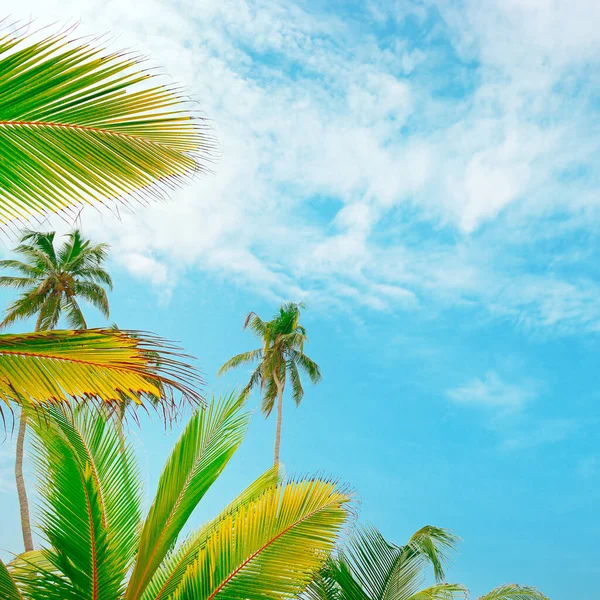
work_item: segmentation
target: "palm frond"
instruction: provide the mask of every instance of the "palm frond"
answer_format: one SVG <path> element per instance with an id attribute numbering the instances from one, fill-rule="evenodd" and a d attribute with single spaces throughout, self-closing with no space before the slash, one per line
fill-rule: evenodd
<path id="1" fill-rule="evenodd" d="M 105 289 L 96 283 L 87 281 L 76 281 L 73 286 L 73 291 L 75 295 L 84 299 L 96 308 L 107 318 L 109 318 L 110 314 L 109 304 L 107 294 Z"/>
<path id="2" fill-rule="evenodd" d="M 240 494 L 214 519 L 189 536 L 187 540 L 170 553 L 158 570 L 142 596 L 142 600 L 165 600 L 173 594 L 180 584 L 187 570 L 196 560 L 199 552 L 206 546 L 206 541 L 219 525 L 221 521 L 236 512 L 240 506 L 256 501 L 265 491 L 278 485 L 282 482 L 282 469 L 274 466 L 267 471 Z"/>
<path id="3" fill-rule="evenodd" d="M 479 600 L 549 600 L 546 596 L 533 587 L 522 586 L 514 584 L 507 584 L 496 588 L 487 594 L 479 598 Z"/>
<path id="4" fill-rule="evenodd" d="M 38 267 L 39 265 L 29 263 L 13 259 L 0 260 L 0 269 L 12 269 L 27 277 L 36 278 L 44 275 L 44 271 Z"/>
<path id="5" fill-rule="evenodd" d="M 466 599 L 468 596 L 468 592 L 466 588 L 459 584 L 439 583 L 424 589 L 407 599 L 408 600 L 454 600 L 458 598 Z"/>
<path id="6" fill-rule="evenodd" d="M 15 289 L 21 289 L 34 286 L 38 283 L 36 279 L 29 277 L 0 276 L 0 287 L 7 287 Z"/>
<path id="7" fill-rule="evenodd" d="M 0 597 L 4 600 L 24 600 L 15 582 L 11 576 L 5 564 L 0 559 Z"/>
<path id="8" fill-rule="evenodd" d="M 320 367 L 315 362 L 302 352 L 292 350 L 289 355 L 291 360 L 297 365 L 306 373 L 313 384 L 316 384 L 320 382 L 322 378 Z"/>
<path id="9" fill-rule="evenodd" d="M 140 598 L 164 558 L 174 543 L 195 507 L 222 471 L 243 439 L 249 420 L 249 415 L 241 411 L 242 399 L 232 394 L 218 401 L 211 402 L 207 408 L 196 412 L 185 429 L 169 458 L 161 475 L 156 496 L 142 530 L 138 555 L 125 596 L 126 600 L 136 600 Z"/>
<path id="10" fill-rule="evenodd" d="M 44 419 L 31 419 L 33 432 L 34 463 L 38 475 L 39 491 L 44 508 L 40 518 L 40 527 L 51 548 L 45 551 L 45 557 L 63 577 L 55 578 L 41 577 L 29 584 L 43 597 L 39 592 L 46 589 L 51 598 L 55 594 L 64 599 L 78 597 L 99 600 L 103 598 L 116 598 L 124 575 L 123 569 L 118 569 L 111 551 L 102 492 L 95 467 L 82 440 L 64 414 L 57 407 L 49 408 Z"/>
<path id="11" fill-rule="evenodd" d="M 0 399 L 6 403 L 24 396 L 34 405 L 49 403 L 69 403 L 72 398 L 95 399 L 105 402 L 122 402 L 124 396 L 139 404 L 144 395 L 159 397 L 164 409 L 172 405 L 172 392 L 176 390 L 183 394 L 184 399 L 195 404 L 203 402 L 195 388 L 201 381 L 195 369 L 181 360 L 177 348 L 161 339 L 144 333 L 96 329 L 84 331 L 47 331 L 29 334 L 0 336 Z"/>
<path id="12" fill-rule="evenodd" d="M 241 365 L 258 361 L 262 360 L 263 356 L 263 350 L 261 349 L 245 352 L 237 355 L 228 360 L 218 371 L 218 375 L 221 375 Z"/>
<path id="13" fill-rule="evenodd" d="M 57 33 L 36 41 L 36 36 L 0 34 L 0 124 L 0 223 L 27 218 L 33 214 L 68 210 L 78 204 L 104 201 L 140 191 L 145 198 L 178 184 L 181 178 L 203 169 L 213 145 L 202 120 L 192 117 L 185 109 L 175 90 L 159 85 L 146 85 L 155 77 L 140 67 L 141 59 L 125 52 L 108 53 L 101 47 Z"/>
<path id="14" fill-rule="evenodd" d="M 253 502 L 239 506 L 238 510 L 222 519 L 207 540 L 173 597 L 179 600 L 203 600 L 243 598 L 247 600 L 279 600 L 295 598 L 309 584 L 314 572 L 320 568 L 331 552 L 339 531 L 346 519 L 348 496 L 332 482 L 315 480 L 288 483 L 266 491 L 263 496 Z"/>
<path id="15" fill-rule="evenodd" d="M 261 319 L 255 312 L 250 312 L 246 317 L 244 322 L 243 329 L 249 328 L 256 336 L 262 339 L 264 338 L 267 331 L 268 324 Z"/>
<path id="16" fill-rule="evenodd" d="M 290 375 L 290 379 L 292 386 L 292 398 L 296 406 L 297 406 L 301 403 L 304 393 L 300 376 L 297 366 L 295 362 L 290 359 L 287 364 L 287 370 Z"/>

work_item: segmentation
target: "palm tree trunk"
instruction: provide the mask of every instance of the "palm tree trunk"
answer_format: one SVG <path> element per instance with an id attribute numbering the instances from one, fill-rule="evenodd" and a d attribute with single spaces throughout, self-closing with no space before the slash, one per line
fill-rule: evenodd
<path id="1" fill-rule="evenodd" d="M 34 550 L 31 525 L 29 505 L 23 472 L 24 452 L 24 446 L 27 422 L 27 415 L 22 408 L 19 420 L 19 427 L 16 444 L 15 463 L 15 476 L 19 505 L 24 546 L 26 552 Z M 36 323 L 35 332 L 39 331 L 41 327 L 41 312 Z"/>
<path id="2" fill-rule="evenodd" d="M 283 397 L 283 388 L 276 373 L 273 374 L 273 375 L 277 390 L 277 416 L 275 440 L 274 455 L 274 465 L 277 466 L 280 462 L 280 453 L 281 433 L 282 419 Z"/>
<path id="3" fill-rule="evenodd" d="M 28 500 L 23 473 L 24 444 L 27 420 L 27 416 L 22 409 L 19 420 L 19 427 L 16 445 L 15 474 L 21 521 L 24 546 L 26 552 L 34 550 L 32 536 Z"/>

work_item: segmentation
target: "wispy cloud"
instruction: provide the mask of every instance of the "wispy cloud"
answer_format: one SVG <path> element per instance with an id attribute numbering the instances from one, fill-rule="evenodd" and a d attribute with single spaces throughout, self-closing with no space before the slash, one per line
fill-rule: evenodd
<path id="1" fill-rule="evenodd" d="M 579 419 L 569 418 L 559 418 L 555 419 L 545 419 L 535 422 L 504 440 L 501 447 L 505 450 L 509 451 L 533 448 L 544 445 L 557 443 L 565 441 L 577 434 L 582 429 L 582 424 Z"/>
<path id="2" fill-rule="evenodd" d="M 505 381 L 494 371 L 489 371 L 481 378 L 476 377 L 460 387 L 451 389 L 446 393 L 450 399 L 459 404 L 488 409 L 502 413 L 513 413 L 521 410 L 529 403 L 536 399 L 540 384 L 530 381 L 524 381 L 517 384 Z"/>
<path id="3" fill-rule="evenodd" d="M 528 327 L 568 332 L 600 329 L 597 275 L 582 256 L 575 257 L 567 241 L 577 235 L 578 251 L 595 248 L 593 238 L 584 236 L 600 222 L 600 185 L 593 174 L 600 155 L 600 119 L 593 103 L 600 75 L 598 60 L 600 42 L 591 24 L 600 9 L 594 0 L 525 2 L 490 1 L 484 11 L 479 2 L 371 2 L 365 12 L 341 16 L 290 2 L 240 0 L 172 3 L 165 0 L 151 0 L 141 14 L 133 0 L 46 1 L 26 0 L 14 9 L 25 18 L 35 14 L 44 23 L 81 16 L 84 31 L 113 31 L 120 46 L 134 46 L 156 58 L 176 79 L 187 83 L 214 124 L 223 155 L 212 174 L 177 194 L 172 202 L 122 216 L 121 222 L 87 209 L 81 218 L 90 233 L 111 239 L 123 268 L 165 290 L 192 268 L 231 278 L 265 295 L 364 306 L 379 310 L 415 310 L 424 306 L 445 307 L 467 302 Z M 558 261 L 569 254 L 577 268 Z M 402 34 L 388 36 L 394 22 Z"/>

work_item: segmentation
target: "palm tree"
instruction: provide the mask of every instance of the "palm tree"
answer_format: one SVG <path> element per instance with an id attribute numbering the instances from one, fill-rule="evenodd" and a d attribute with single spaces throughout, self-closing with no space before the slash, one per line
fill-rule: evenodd
<path id="1" fill-rule="evenodd" d="M 334 482 L 312 479 L 282 482 L 277 469 L 272 468 L 240 494 L 220 515 L 176 543 L 192 512 L 225 467 L 243 439 L 250 418 L 241 408 L 243 399 L 230 396 L 211 402 L 207 409 L 196 411 L 176 444 L 162 472 L 155 497 L 147 514 L 143 517 L 141 481 L 131 445 L 120 451 L 117 430 L 103 412 L 80 409 L 71 417 L 56 407 L 49 410 L 45 422 L 34 420 L 34 456 L 43 501 L 40 522 L 46 543 L 43 550 L 25 553 L 6 566 L 0 562 L 0 597 L 6 600 L 158 600 L 221 600 L 237 598 L 282 600 L 295 598 L 309 583 L 315 570 L 320 568 L 331 551 L 347 515 L 348 495 Z"/>
<path id="2" fill-rule="evenodd" d="M 300 374 L 301 369 L 315 385 L 322 379 L 319 366 L 304 353 L 304 345 L 307 340 L 306 329 L 299 324 L 300 311 L 305 306 L 294 303 L 286 303 L 280 307 L 279 313 L 270 321 L 264 322 L 254 311 L 248 314 L 244 323 L 244 329 L 249 327 L 262 342 L 262 348 L 236 355 L 223 365 L 217 373 L 220 375 L 243 364 L 259 362 L 243 392 L 244 396 L 257 386 L 263 394 L 262 411 L 266 417 L 270 416 L 277 398 L 277 418 L 274 455 L 274 464 L 280 463 L 280 452 L 283 396 L 288 375 L 291 382 L 293 400 L 298 407 L 304 395 Z"/>
<path id="3" fill-rule="evenodd" d="M 57 250 L 54 244 L 55 232 L 43 233 L 27 231 L 21 236 L 20 245 L 12 251 L 22 256 L 23 260 L 0 260 L 0 269 L 10 269 L 18 272 L 20 276 L 0 276 L 0 286 L 24 290 L 18 299 L 6 309 L 0 328 L 37 315 L 35 331 L 55 329 L 62 314 L 66 314 L 67 323 L 71 329 L 87 329 L 87 324 L 78 302 L 79 297 L 98 309 L 105 317 L 109 317 L 109 303 L 104 285 L 112 291 L 112 279 L 103 266 L 108 254 L 108 244 L 94 245 L 83 237 L 78 229 L 66 236 L 68 240 Z"/>
<path id="4" fill-rule="evenodd" d="M 351 538 L 347 546 L 338 552 L 337 556 L 330 558 L 302 596 L 302 600 L 443 600 L 466 599 L 469 591 L 462 585 L 443 582 L 445 565 L 449 552 L 455 549 L 458 539 L 446 530 L 430 526 L 426 526 L 414 534 L 405 546 L 397 546 L 386 541 L 379 531 L 373 528 L 359 528 Z M 502 586 L 483 596 L 478 600 L 549 600 L 542 593 L 533 588 L 509 584 Z M 425 568 L 432 567 L 436 583 L 424 588 Z"/>
<path id="5" fill-rule="evenodd" d="M 20 276 L 0 276 L 0 286 L 23 290 L 19 298 L 6 309 L 0 328 L 37 315 L 35 331 L 55 329 L 62 313 L 66 313 L 67 322 L 72 329 L 87 329 L 87 324 L 78 302 L 78 297 L 83 298 L 102 312 L 105 317 L 109 317 L 109 305 L 106 292 L 102 285 L 112 289 L 112 279 L 102 266 L 107 257 L 108 244 L 92 245 L 90 241 L 83 238 L 78 229 L 67 236 L 67 241 L 57 250 L 54 244 L 55 232 L 43 233 L 27 231 L 22 235 L 19 246 L 14 249 L 15 253 L 22 256 L 23 260 L 0 260 L 0 269 L 10 269 L 18 272 Z M 21 412 L 16 443 L 15 474 L 25 550 L 33 550 L 28 500 L 23 472 L 24 442 L 26 431 L 26 412 Z"/>

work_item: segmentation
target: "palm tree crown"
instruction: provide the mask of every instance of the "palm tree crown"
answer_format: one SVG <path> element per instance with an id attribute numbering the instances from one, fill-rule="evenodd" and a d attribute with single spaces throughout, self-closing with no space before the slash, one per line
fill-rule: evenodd
<path id="1" fill-rule="evenodd" d="M 304 394 L 300 373 L 302 370 L 315 385 L 322 379 L 319 366 L 304 353 L 304 345 L 307 340 L 306 329 L 299 324 L 301 310 L 305 306 L 295 303 L 286 303 L 280 307 L 279 313 L 271 321 L 263 321 L 254 311 L 248 314 L 244 323 L 244 329 L 249 327 L 262 341 L 262 348 L 236 355 L 224 364 L 219 371 L 219 375 L 243 364 L 258 362 L 258 366 L 252 374 L 248 383 L 243 390 L 244 395 L 248 395 L 253 388 L 259 388 L 263 394 L 262 411 L 267 417 L 271 414 L 277 398 L 277 421 L 275 451 L 275 463 L 279 462 L 282 408 L 282 397 L 288 377 L 292 387 L 292 397 L 297 407 L 300 403 Z"/>
<path id="2" fill-rule="evenodd" d="M 36 330 L 46 330 L 55 328 L 63 311 L 69 326 L 74 329 L 87 329 L 87 324 L 77 299 L 82 298 L 97 308 L 104 316 L 109 317 L 109 305 L 105 287 L 112 289 L 112 279 L 103 267 L 108 251 L 108 244 L 94 244 L 83 238 L 79 229 L 67 235 L 67 240 L 58 250 L 54 246 L 55 232 L 43 233 L 28 231 L 21 237 L 20 245 L 13 251 L 22 256 L 23 260 L 0 260 L 0 268 L 11 269 L 18 272 L 19 276 L 0 276 L 0 286 L 23 290 L 19 298 L 8 307 L 0 327 L 5 327 L 19 320 L 28 318 L 37 314 Z"/>
<path id="3" fill-rule="evenodd" d="M 460 584 L 443 582 L 448 554 L 456 548 L 458 538 L 445 529 L 427 526 L 416 532 L 404 547 L 387 542 L 377 529 L 370 527 L 358 529 L 336 556 L 330 558 L 303 595 L 301 600 L 467 600 L 469 590 Z M 549 600 L 546 596 L 534 588 L 512 584 L 499 586 L 478 600 Z M 427 587 L 423 587 L 427 567 L 432 568 L 436 583 Z"/>

